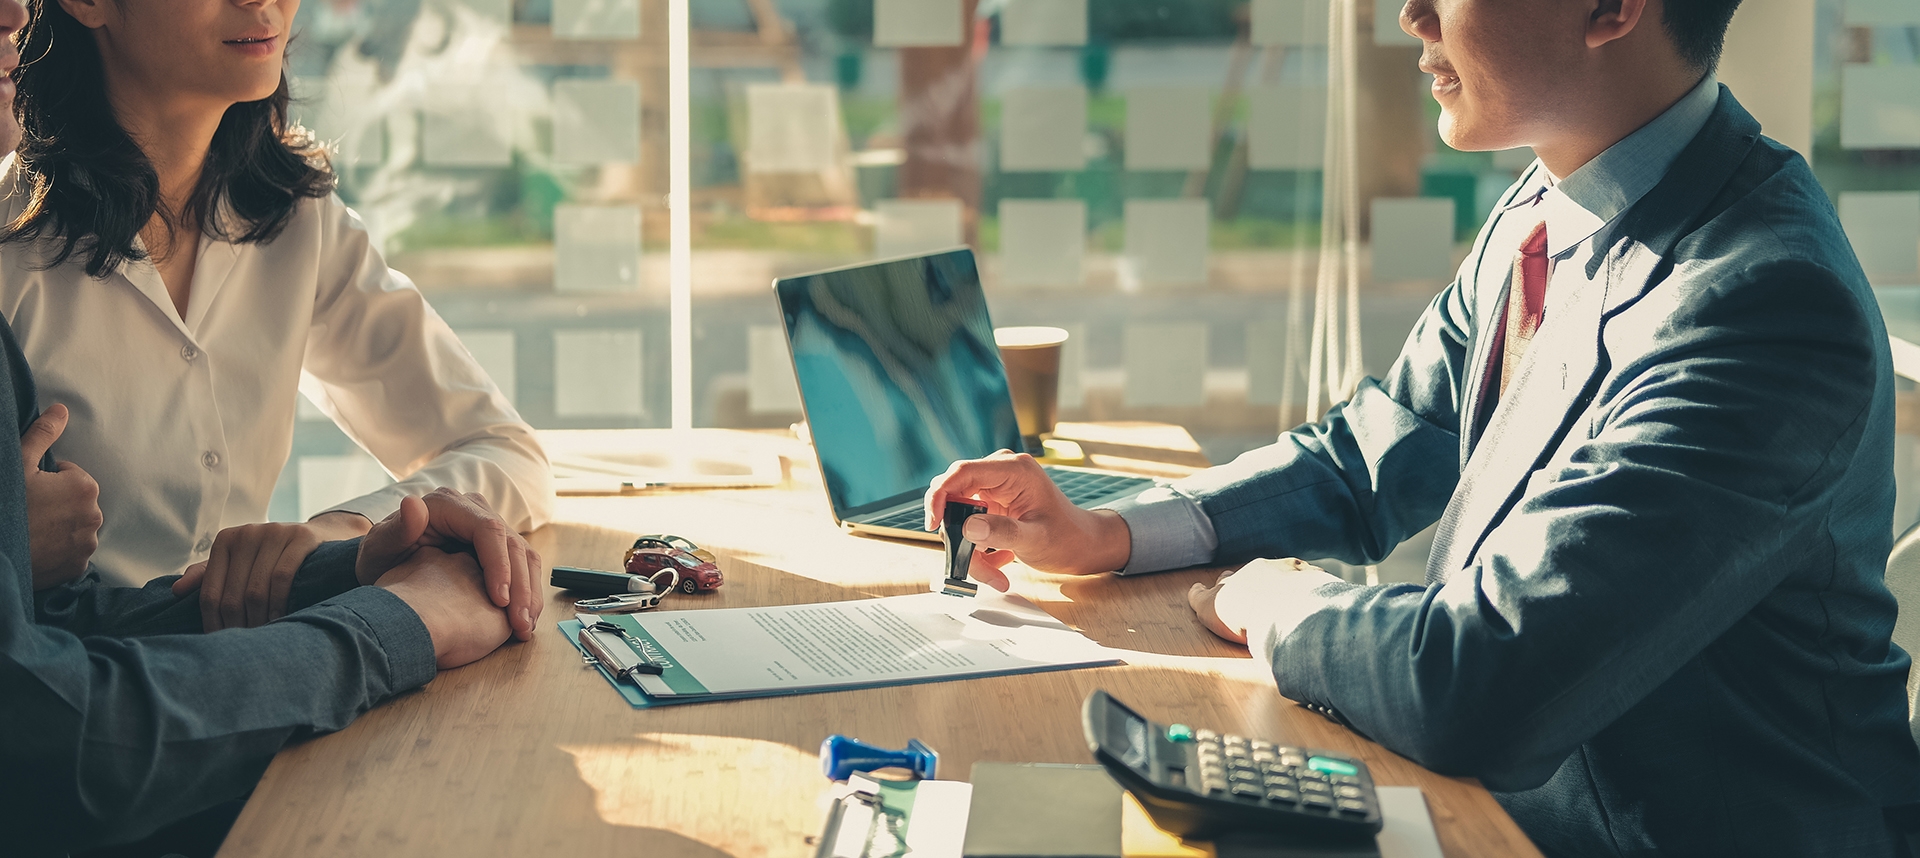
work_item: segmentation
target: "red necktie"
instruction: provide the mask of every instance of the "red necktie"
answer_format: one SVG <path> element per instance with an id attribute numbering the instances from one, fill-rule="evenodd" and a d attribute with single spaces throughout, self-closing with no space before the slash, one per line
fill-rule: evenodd
<path id="1" fill-rule="evenodd" d="M 1532 339 L 1542 321 L 1548 277 L 1547 235 L 1546 224 L 1542 222 L 1534 227 L 1523 242 L 1514 264 L 1506 317 L 1499 392 L 1503 396 L 1512 380 L 1518 376 L 1520 364 Z"/>

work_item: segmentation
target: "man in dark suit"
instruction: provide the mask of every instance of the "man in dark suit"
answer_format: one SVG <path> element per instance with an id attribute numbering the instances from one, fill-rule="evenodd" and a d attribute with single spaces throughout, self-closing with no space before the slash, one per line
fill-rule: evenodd
<path id="1" fill-rule="evenodd" d="M 1428 307 L 1384 380 L 1369 379 L 1327 416 L 1235 461 L 1094 513 L 1068 505 L 1028 458 L 1006 454 L 956 465 L 929 488 L 930 527 L 950 495 L 980 497 L 995 509 L 965 524 L 976 545 L 1012 550 L 975 558 L 989 579 L 1010 553 L 1039 569 L 1081 573 L 1246 563 L 1191 597 L 1202 622 L 1270 659 L 1281 692 L 1440 772 L 1479 777 L 1549 855 L 1882 856 L 1902 848 L 1886 811 L 1920 800 L 1920 759 L 1906 722 L 1907 655 L 1889 643 L 1896 607 L 1882 580 L 1891 539 L 1893 379 L 1881 315 L 1826 196 L 1801 157 L 1771 140 L 1711 74 L 1736 0 L 1410 0 L 1401 25 L 1424 41 L 1444 138 L 1460 150 L 1533 146 L 1539 159 L 1500 201 L 1456 278 Z M 1438 520 L 1426 585 L 1351 585 L 1301 562 L 1253 559 L 1290 555 L 1369 563 Z"/>

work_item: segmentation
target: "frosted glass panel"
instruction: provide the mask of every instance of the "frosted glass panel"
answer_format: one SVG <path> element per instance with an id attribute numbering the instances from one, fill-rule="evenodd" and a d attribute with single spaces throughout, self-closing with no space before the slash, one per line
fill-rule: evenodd
<path id="1" fill-rule="evenodd" d="M 755 413 L 801 411 L 801 405 L 784 330 L 778 326 L 751 326 L 748 332 L 748 410 Z"/>
<path id="2" fill-rule="evenodd" d="M 1204 381 L 1207 347 L 1207 326 L 1201 322 L 1134 322 L 1124 328 L 1125 404 L 1132 406 L 1197 406 L 1204 403 Z"/>
<path id="3" fill-rule="evenodd" d="M 1084 45 L 1087 40 L 1087 0 L 1009 0 L 1001 13 L 1001 40 L 1003 45 L 1059 45 L 1063 46 Z"/>
<path id="4" fill-rule="evenodd" d="M 883 258 L 921 253 L 954 247 L 963 243 L 963 209 L 959 200 L 926 199 L 904 200 L 878 200 L 875 212 L 875 254 Z"/>
<path id="5" fill-rule="evenodd" d="M 554 37 L 560 39 L 587 39 L 602 40 L 635 39 L 641 34 L 639 0 L 552 0 L 552 27 Z"/>
<path id="6" fill-rule="evenodd" d="M 517 405 L 517 385 L 516 346 L 515 333 L 509 330 L 463 330 L 455 333 L 477 362 L 510 403 Z"/>
<path id="7" fill-rule="evenodd" d="M 1877 287 L 1920 283 L 1920 192 L 1851 192 L 1840 194 L 1839 209 L 1843 226 L 1871 283 Z"/>
<path id="8" fill-rule="evenodd" d="M 439 0 L 439 3 L 458 12 L 464 11 L 483 21 L 503 26 L 511 23 L 512 0 Z"/>
<path id="9" fill-rule="evenodd" d="M 1527 168 L 1535 159 L 1535 154 L 1529 146 L 1493 152 L 1493 162 L 1496 167 L 1503 170 L 1518 171 Z"/>
<path id="10" fill-rule="evenodd" d="M 375 459 L 360 450 L 349 454 L 330 456 L 301 456 L 298 460 L 298 497 L 299 519 L 304 521 L 334 506 L 384 488 L 394 482 Z"/>
<path id="11" fill-rule="evenodd" d="M 1284 319 L 1270 319 L 1250 322 L 1247 327 L 1246 357 L 1249 376 L 1247 401 L 1254 404 L 1277 405 L 1282 404 L 1286 367 L 1288 325 Z M 1294 399 L 1304 399 L 1304 378 L 1297 379 Z"/>
<path id="12" fill-rule="evenodd" d="M 606 163 L 631 164 L 639 161 L 640 109 L 640 90 L 637 82 L 612 80 L 560 80 L 553 85 L 554 162 L 562 166 L 593 166 Z"/>
<path id="13" fill-rule="evenodd" d="M 1373 0 L 1375 13 L 1374 30 L 1374 44 L 1381 46 L 1418 46 L 1422 44 L 1418 38 L 1408 34 L 1401 28 L 1399 18 L 1404 4 L 1403 0 Z"/>
<path id="14" fill-rule="evenodd" d="M 1841 141 L 1843 147 L 1853 149 L 1894 148 L 1920 148 L 1920 66 L 1882 66 L 1848 65 L 1842 69 Z"/>
<path id="15" fill-rule="evenodd" d="M 1081 200 L 1003 200 L 1000 205 L 1001 278 L 1003 283 L 1013 286 L 1077 286 L 1082 282 L 1086 235 L 1086 206 Z"/>
<path id="16" fill-rule="evenodd" d="M 1088 326 L 1083 323 L 1057 325 L 1068 332 L 1068 340 L 1062 345 L 1060 371 L 1057 393 L 1057 401 L 1059 409 L 1080 408 L 1085 402 L 1085 380 Z"/>
<path id="17" fill-rule="evenodd" d="M 563 329 L 554 331 L 555 375 L 555 413 L 561 417 L 639 417 L 644 414 L 642 392 L 642 332 L 629 329 Z"/>
<path id="18" fill-rule="evenodd" d="M 874 25 L 873 44 L 878 47 L 957 46 L 963 43 L 962 6 L 960 0 L 873 0 Z"/>
<path id="19" fill-rule="evenodd" d="M 1086 130 L 1087 90 L 1078 86 L 1043 86 L 1007 90 L 1002 99 L 1001 169 L 1010 171 L 1081 170 L 1085 163 L 1084 140 Z"/>
<path id="20" fill-rule="evenodd" d="M 1452 251 L 1454 223 L 1454 201 L 1450 198 L 1376 198 L 1371 205 L 1373 279 L 1377 281 L 1447 279 L 1453 272 Z"/>
<path id="21" fill-rule="evenodd" d="M 1249 89 L 1248 148 L 1248 165 L 1255 170 L 1316 170 L 1322 168 L 1326 125 L 1326 91 L 1324 87 L 1283 85 Z"/>
<path id="22" fill-rule="evenodd" d="M 1330 17 L 1330 0 L 1254 0 L 1251 4 L 1251 41 L 1257 45 L 1324 45 L 1328 41 Z"/>
<path id="23" fill-rule="evenodd" d="M 297 399 L 297 418 L 304 421 L 330 421 L 330 419 L 321 408 L 303 394 Z"/>
<path id="24" fill-rule="evenodd" d="M 555 208 L 555 289 L 559 292 L 634 292 L 640 287 L 641 215 L 638 206 L 611 206 L 563 204 Z"/>
<path id="25" fill-rule="evenodd" d="M 290 119 L 312 131 L 318 139 L 332 146 L 331 162 L 335 168 L 381 164 L 387 159 L 384 117 L 362 115 L 353 108 L 353 96 L 344 85 L 334 83 L 324 77 L 290 77 L 289 88 L 293 100 L 289 107 Z"/>
<path id="26" fill-rule="evenodd" d="M 1852 27 L 1920 26 L 1920 0 L 1845 0 L 1844 20 L 1846 25 Z"/>
<path id="27" fill-rule="evenodd" d="M 1743 3 L 1734 16 L 1726 36 L 1725 49 L 1716 75 L 1760 123 L 1767 135 L 1807 156 L 1812 156 L 1815 0 L 1767 0 Z"/>
<path id="28" fill-rule="evenodd" d="M 502 125 L 501 117 L 488 111 L 473 109 L 484 101 L 476 91 L 437 99 L 421 112 L 421 143 L 423 164 L 430 167 L 485 168 L 510 166 L 511 161 L 511 135 Z"/>
<path id="29" fill-rule="evenodd" d="M 1133 170 L 1202 170 L 1208 167 L 1210 160 L 1211 111 L 1212 99 L 1209 91 L 1199 87 L 1141 87 L 1127 93 L 1125 152 L 1126 168 Z"/>
<path id="30" fill-rule="evenodd" d="M 1130 277 L 1144 285 L 1197 286 L 1206 283 L 1209 215 L 1208 202 L 1199 198 L 1174 200 L 1128 200 L 1125 205 L 1125 232 L 1126 250 L 1121 277 L 1124 285 Z"/>
<path id="31" fill-rule="evenodd" d="M 833 168 L 839 121 L 838 96 L 833 86 L 815 84 L 766 84 L 749 86 L 747 90 L 749 136 L 748 165 L 751 172 L 815 172 Z"/>

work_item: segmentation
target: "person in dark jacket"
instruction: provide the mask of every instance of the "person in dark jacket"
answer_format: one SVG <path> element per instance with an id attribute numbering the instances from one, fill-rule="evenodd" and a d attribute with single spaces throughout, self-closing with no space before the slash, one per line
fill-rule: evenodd
<path id="1" fill-rule="evenodd" d="M 996 508 L 964 526 L 975 546 L 1012 550 L 977 556 L 985 580 L 1013 554 L 1038 569 L 1080 573 L 1234 564 L 1238 570 L 1189 596 L 1201 623 L 1269 660 L 1280 692 L 1441 773 L 1478 777 L 1549 856 L 1774 856 L 1858 858 L 1902 854 L 1900 817 L 1920 798 L 1920 758 L 1906 721 L 1909 656 L 1890 642 L 1897 607 L 1884 582 L 1893 507 L 1894 376 L 1880 310 L 1826 195 L 1802 156 L 1771 140 L 1712 71 L 1737 0 L 1409 0 L 1401 27 L 1423 40 L 1444 139 L 1457 150 L 1533 147 L 1538 159 L 1498 203 L 1453 283 L 1436 295 L 1383 379 L 1368 379 L 1323 418 L 1226 464 L 1095 512 L 1074 509 L 1030 460 L 1010 454 L 956 465 L 929 487 L 928 524 L 938 523 L 946 496 L 983 498 Z M 1370 563 L 1437 523 L 1425 582 L 1366 586 L 1345 582 L 1292 557 Z"/>
<path id="2" fill-rule="evenodd" d="M 539 556 L 477 497 L 442 489 L 406 500 L 362 539 L 325 543 L 306 557 L 291 583 L 285 616 L 257 627 L 203 634 L 203 609 L 193 581 L 169 575 L 138 589 L 106 586 L 94 572 L 43 577 L 36 589 L 29 534 L 28 471 L 40 482 L 40 454 L 66 423 L 64 409 L 37 419 L 34 380 L 8 325 L 0 321 L 0 424 L 17 428 L 0 434 L 0 461 L 20 461 L 22 468 L 0 468 L 0 855 L 36 858 L 131 842 L 246 796 L 277 751 L 292 739 L 340 729 L 369 709 L 430 681 L 437 672 L 483 658 L 510 638 L 509 596 L 542 566 Z M 89 501 L 84 482 L 60 482 L 62 501 L 35 515 L 85 555 Z M 11 151 L 19 140 L 10 84 L 0 85 L 0 151 Z M 0 0 L 0 36 L 10 37 L 26 23 L 19 0 Z M 0 39 L 0 74 L 10 75 L 21 61 L 10 38 Z M 21 445 L 32 428 L 32 448 Z"/>

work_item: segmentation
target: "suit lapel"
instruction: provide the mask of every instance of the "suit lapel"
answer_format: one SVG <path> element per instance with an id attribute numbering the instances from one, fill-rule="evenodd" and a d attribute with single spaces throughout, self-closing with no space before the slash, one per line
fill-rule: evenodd
<path id="1" fill-rule="evenodd" d="M 1471 350 L 1470 371 L 1460 407 L 1460 463 L 1468 462 L 1483 427 L 1480 418 L 1486 393 L 1487 369 L 1502 338 L 1500 334 L 1506 313 L 1507 289 L 1487 290 L 1476 288 L 1472 296 L 1474 320 L 1496 320 L 1494 324 L 1476 324 Z M 1543 169 L 1537 162 L 1496 205 L 1501 215 L 1489 223 L 1475 251 L 1477 259 L 1471 283 L 1480 283 L 1489 260 L 1510 275 L 1513 252 L 1519 245 L 1516 237 L 1513 248 L 1502 248 L 1501 244 L 1514 228 L 1512 219 L 1506 211 L 1523 193 L 1536 187 L 1538 170 Z"/>
<path id="2" fill-rule="evenodd" d="M 1542 325 L 1499 402 L 1445 512 L 1453 522 L 1444 545 L 1438 537 L 1430 559 L 1429 580 L 1435 580 L 1461 567 L 1519 492 L 1531 473 L 1557 445 L 1597 379 L 1600 362 L 1599 332 L 1608 276 L 1594 278 L 1571 276 L 1556 278 L 1555 288 L 1566 290 L 1553 296 Z"/>
<path id="3" fill-rule="evenodd" d="M 1723 87 L 1712 118 L 1672 165 L 1663 180 L 1596 240 L 1607 247 L 1597 277 L 1564 278 L 1575 289 L 1554 299 L 1542 328 L 1478 443 L 1471 443 L 1475 410 L 1463 415 L 1463 475 L 1438 525 L 1427 572 L 1428 583 L 1441 582 L 1466 565 L 1520 497 L 1531 474 L 1560 446 L 1574 420 L 1582 413 L 1605 368 L 1599 337 L 1606 318 L 1662 280 L 1669 268 L 1665 260 L 1675 244 L 1693 228 L 1757 142 L 1760 126 Z M 1478 340 L 1491 343 L 1493 326 L 1504 324 L 1505 289 L 1499 289 L 1500 304 L 1480 308 Z M 1476 375 L 1462 401 L 1474 410 L 1485 393 L 1486 346 L 1476 350 Z"/>

